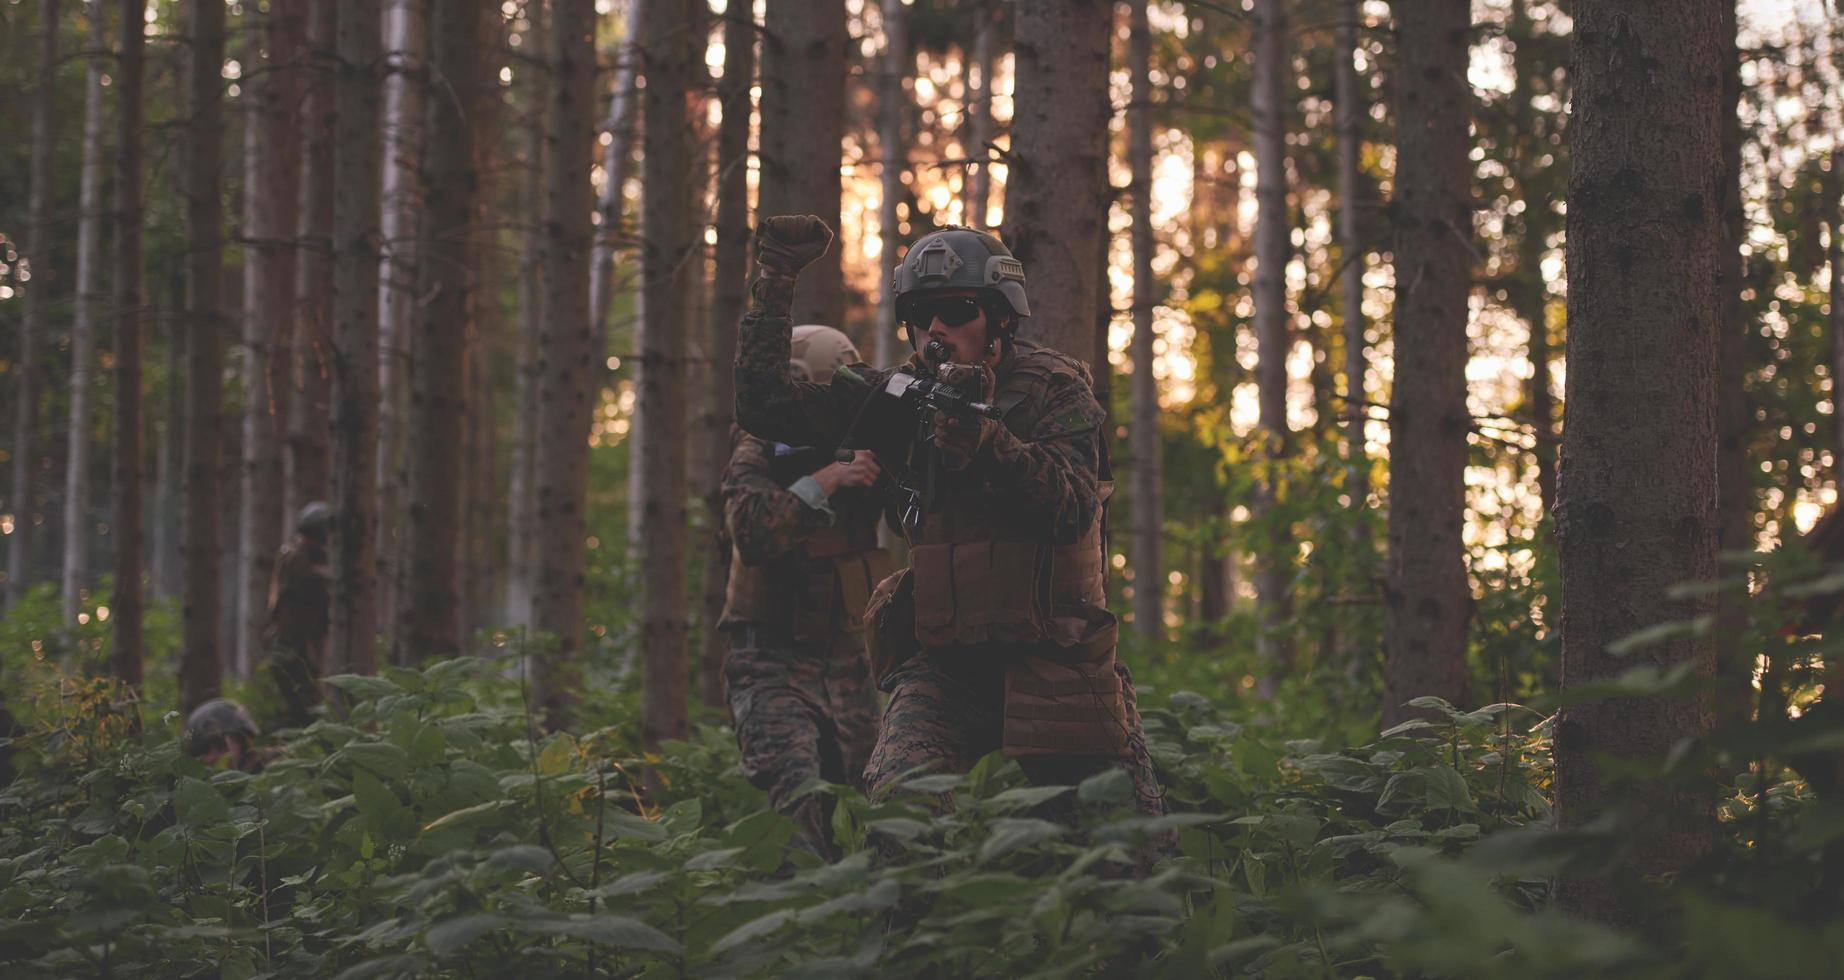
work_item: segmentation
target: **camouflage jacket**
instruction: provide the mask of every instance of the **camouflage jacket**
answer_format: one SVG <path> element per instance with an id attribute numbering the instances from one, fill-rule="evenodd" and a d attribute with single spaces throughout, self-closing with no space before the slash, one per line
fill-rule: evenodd
<path id="1" fill-rule="evenodd" d="M 264 630 L 264 640 L 292 650 L 318 651 L 329 630 L 331 572 L 326 547 L 297 537 L 278 552 L 271 582 L 267 623 Z"/>
<path id="2" fill-rule="evenodd" d="M 1017 516 L 1016 532 L 1056 545 L 1078 542 L 1097 521 L 1101 505 L 1098 477 L 1100 464 L 1099 429 L 1103 415 L 1081 366 L 1047 349 L 1021 344 L 1009 347 L 996 369 L 996 403 L 1005 413 L 1005 423 L 964 473 L 950 474 L 950 492 L 962 487 L 985 496 L 994 507 Z M 866 400 L 881 388 L 892 372 L 860 363 L 839 369 L 828 386 L 796 381 L 789 370 L 790 324 L 779 296 L 767 295 L 757 282 L 756 304 L 741 320 L 736 363 L 736 418 L 743 428 L 756 436 L 797 445 L 838 446 Z M 1029 369 L 1053 358 L 1068 364 L 1075 370 L 1049 372 Z"/>

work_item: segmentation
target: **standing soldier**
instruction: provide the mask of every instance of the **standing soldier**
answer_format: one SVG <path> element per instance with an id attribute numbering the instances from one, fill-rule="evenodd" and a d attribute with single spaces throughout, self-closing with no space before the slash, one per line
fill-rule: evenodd
<path id="1" fill-rule="evenodd" d="M 897 311 L 914 345 L 926 339 L 928 348 L 895 372 L 857 365 L 839 369 L 828 386 L 796 380 L 788 369 L 791 336 L 787 316 L 796 275 L 828 247 L 833 233 L 813 215 L 766 217 L 758 229 L 751 309 L 741 322 L 736 367 L 737 417 L 744 428 L 760 437 L 811 446 L 858 445 L 862 420 L 888 415 L 892 400 L 908 406 L 928 437 L 911 441 L 907 460 L 885 449 L 884 466 L 905 470 L 919 484 L 904 520 L 913 567 L 881 583 L 866 618 L 872 663 L 890 700 L 865 777 L 874 796 L 885 794 L 909 771 L 964 772 L 986 753 L 1001 747 L 1035 782 L 1070 783 L 1115 765 L 1128 771 L 1140 810 L 1160 814 L 1164 804 L 1142 736 L 1130 676 L 1115 658 L 1116 620 L 1106 608 L 1101 533 L 1102 503 L 1110 487 L 1103 482 L 1102 411 L 1080 362 L 1016 338 L 1018 322 L 1029 313 L 1022 265 L 994 235 L 956 226 L 926 235 L 909 249 L 896 272 Z M 954 390 L 979 411 L 916 411 L 909 392 L 932 390 L 922 377 Z"/>
<path id="2" fill-rule="evenodd" d="M 278 551 L 270 592 L 267 621 L 262 636 L 266 650 L 265 672 L 276 712 L 273 727 L 303 727 L 313 722 L 312 708 L 323 700 L 320 685 L 329 622 L 331 574 L 328 553 L 331 510 L 323 501 L 305 505 L 298 515 L 294 537 Z"/>
<path id="3" fill-rule="evenodd" d="M 890 558 L 877 545 L 878 506 L 870 491 L 880 472 L 874 454 L 862 450 L 839 462 L 830 450 L 799 449 L 733 431 L 734 450 L 722 483 L 726 526 L 733 545 L 726 608 L 720 625 L 732 636 L 723 674 L 745 775 L 767 793 L 775 809 L 795 819 L 798 844 L 823 857 L 834 857 L 828 797 L 799 792 L 815 779 L 858 785 L 877 733 L 878 704 L 865 655 L 862 614 L 874 587 L 891 569 Z M 857 361 L 857 352 L 843 333 L 826 326 L 806 325 L 794 328 L 790 372 L 817 385 L 829 382 L 836 368 Z"/>

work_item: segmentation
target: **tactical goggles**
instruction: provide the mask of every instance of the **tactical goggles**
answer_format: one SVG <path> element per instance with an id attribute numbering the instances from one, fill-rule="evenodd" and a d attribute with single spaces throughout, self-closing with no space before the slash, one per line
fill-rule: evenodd
<path id="1" fill-rule="evenodd" d="M 908 322 L 925 329 L 937 318 L 946 326 L 955 328 L 963 326 L 979 317 L 984 311 L 983 305 L 974 297 L 946 297 L 920 300 L 911 307 Z"/>

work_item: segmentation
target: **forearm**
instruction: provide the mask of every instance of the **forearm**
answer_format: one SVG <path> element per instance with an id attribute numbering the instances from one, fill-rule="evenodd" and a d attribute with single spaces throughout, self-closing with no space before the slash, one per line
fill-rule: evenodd
<path id="1" fill-rule="evenodd" d="M 1011 512 L 1030 515 L 1059 544 L 1075 543 L 1093 525 L 1099 510 L 1097 469 L 1099 462 L 1094 433 L 1078 433 L 1037 442 L 1026 442 L 1001 428 L 976 465 L 986 487 Z"/>

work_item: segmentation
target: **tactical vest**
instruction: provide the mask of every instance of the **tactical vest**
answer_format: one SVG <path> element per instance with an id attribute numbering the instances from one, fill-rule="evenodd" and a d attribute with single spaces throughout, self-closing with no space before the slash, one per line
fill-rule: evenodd
<path id="1" fill-rule="evenodd" d="M 865 608 L 878 582 L 892 572 L 893 561 L 877 544 L 877 507 L 861 493 L 833 500 L 838 523 L 807 535 L 796 554 L 755 567 L 747 566 L 733 544 L 722 626 L 747 624 L 787 633 L 797 643 L 830 642 L 834 634 L 862 632 Z"/>
<path id="2" fill-rule="evenodd" d="M 902 617 L 913 616 L 914 651 L 936 651 L 941 658 L 975 654 L 981 648 L 1006 655 L 1004 748 L 1007 755 L 1123 755 L 1128 731 L 1124 697 L 1113 665 L 1118 626 L 1106 603 L 1100 515 L 1076 543 L 1049 545 L 1033 535 L 1029 515 L 1007 513 L 970 473 L 950 474 L 941 510 L 928 514 L 911 535 L 909 579 L 887 581 L 873 604 L 882 619 L 873 662 L 885 673 L 906 657 Z M 1009 431 L 1026 442 L 1053 429 L 1056 421 L 1044 418 L 1053 388 L 1076 381 L 1089 388 L 1088 372 L 1079 362 L 1043 347 L 1017 344 L 992 399 Z M 1104 503 L 1113 488 L 1105 483 L 1098 489 Z M 1067 438 L 1102 438 L 1101 432 Z"/>

